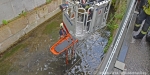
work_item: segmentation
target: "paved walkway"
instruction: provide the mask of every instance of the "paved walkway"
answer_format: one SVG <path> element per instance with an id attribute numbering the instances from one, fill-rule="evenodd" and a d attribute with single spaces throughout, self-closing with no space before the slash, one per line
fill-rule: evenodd
<path id="1" fill-rule="evenodd" d="M 134 43 L 130 43 L 129 49 L 127 54 L 125 62 L 126 66 L 127 72 L 143 72 L 148 73 L 145 75 L 150 75 L 150 44 L 149 44 L 145 41 L 145 37 L 141 40 L 130 39 L 133 41 L 135 40 L 135 42 Z M 142 75 L 144 75 L 143 73 Z"/>

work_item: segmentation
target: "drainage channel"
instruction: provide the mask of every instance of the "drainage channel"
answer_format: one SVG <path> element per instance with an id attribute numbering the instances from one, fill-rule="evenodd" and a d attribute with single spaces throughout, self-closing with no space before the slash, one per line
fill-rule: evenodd
<path id="1" fill-rule="evenodd" d="M 108 31 L 104 30 L 102 32 L 96 32 L 90 36 L 85 39 L 84 41 L 80 41 L 78 46 L 75 51 L 75 57 L 68 63 L 70 64 L 66 66 L 65 61 L 65 54 L 64 54 L 57 56 L 53 55 L 49 50 L 49 49 L 56 41 L 58 37 L 59 39 L 59 34 L 57 34 L 59 29 L 59 24 L 63 21 L 61 20 L 62 16 L 60 13 L 60 15 L 56 15 L 58 16 L 52 20 L 47 21 L 38 27 L 36 28 L 30 33 L 24 37 L 22 38 L 27 38 L 18 43 L 13 47 L 9 50 L 15 49 L 19 49 L 15 53 L 2 62 L 0 62 L 0 66 L 2 63 L 9 64 L 9 66 L 4 65 L 3 67 L 6 67 L 3 69 L 2 67 L 1 71 L 4 72 L 6 72 L 2 74 L 15 75 L 61 75 L 68 74 L 66 75 L 79 74 L 84 74 L 82 75 L 88 74 L 92 74 L 93 72 L 98 66 L 100 64 L 103 57 L 103 50 L 106 45 L 108 41 L 108 38 L 110 34 Z M 19 48 L 18 46 L 19 44 Z M 22 46 L 23 44 L 23 48 Z"/>
<path id="2" fill-rule="evenodd" d="M 109 36 L 109 32 L 105 31 L 107 33 L 102 33 L 106 35 L 105 36 L 101 36 L 103 35 L 98 32 L 96 32 L 85 40 L 81 44 L 78 48 L 77 46 L 76 52 L 76 56 L 75 56 L 76 58 L 70 63 L 74 64 L 70 66 L 72 67 L 69 68 L 67 73 L 66 74 L 66 75 L 79 74 L 87 75 L 89 74 L 93 74 L 93 73 L 99 65 L 101 62 L 104 54 L 103 52 L 104 48 L 106 45 L 108 41 L 108 40 L 109 39 L 105 38 Z"/>

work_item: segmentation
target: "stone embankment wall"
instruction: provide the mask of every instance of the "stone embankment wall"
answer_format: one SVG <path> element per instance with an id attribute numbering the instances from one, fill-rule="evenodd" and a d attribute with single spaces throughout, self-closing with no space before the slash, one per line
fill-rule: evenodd
<path id="1" fill-rule="evenodd" d="M 10 20 L 14 18 L 15 17 L 16 17 L 21 13 L 23 12 L 21 11 L 29 11 L 46 3 L 46 1 L 49 1 L 47 0 L 0 0 L 0 24 L 2 24 L 2 20 Z"/>
<path id="2" fill-rule="evenodd" d="M 26 1 L 27 3 L 29 2 L 36 1 L 36 3 L 38 4 L 35 4 L 39 7 L 31 6 L 33 9 L 27 12 L 27 14 L 25 15 L 20 16 L 15 19 L 7 24 L 8 25 L 1 25 L 0 28 L 0 53 L 4 52 L 4 51 L 16 42 L 21 37 L 32 30 L 36 27 L 44 22 L 59 12 L 60 12 L 60 9 L 58 7 L 62 2 L 62 0 L 55 0 L 51 1 L 51 3 L 46 4 L 47 3 L 43 2 L 44 4 L 42 4 L 42 2 L 43 0 L 26 0 Z M 20 5 L 18 4 L 19 2 L 20 1 L 25 1 L 25 0 L 5 0 L 7 1 L 18 1 L 18 3 L 15 5 L 16 9 L 13 8 L 13 12 L 12 13 L 16 12 L 17 11 L 16 15 L 17 14 L 20 13 L 17 10 L 17 6 L 19 11 L 20 10 L 21 11 Z M 7 11 L 6 11 L 3 13 L 1 13 L 1 10 L 0 11 L 0 15 L 6 13 L 7 15 L 7 13 L 11 13 L 10 11 L 11 10 Z M 27 5 L 26 7 L 27 7 L 31 8 L 28 6 L 29 4 L 23 3 Z M 39 6 L 41 2 L 42 6 L 41 4 L 41 6 Z M 1 5 L 0 4 L 0 10 L 1 9 Z M 41 1 L 39 2 L 37 2 L 37 1 Z M 14 17 L 16 16 L 11 16 Z M 2 0 L 4 1 L 6 1 L 4 0 Z M 47 0 L 44 0 L 45 1 Z"/>

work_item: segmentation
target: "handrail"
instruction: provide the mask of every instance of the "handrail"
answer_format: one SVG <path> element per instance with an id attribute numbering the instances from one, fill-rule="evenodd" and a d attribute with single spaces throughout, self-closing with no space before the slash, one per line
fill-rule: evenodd
<path id="1" fill-rule="evenodd" d="M 135 0 L 130 0 L 130 3 L 128 7 L 125 15 L 123 19 L 117 34 L 115 37 L 115 41 L 114 39 L 113 44 L 111 47 L 111 49 L 112 49 L 110 54 L 108 55 L 108 59 L 104 59 L 107 61 L 104 63 L 104 67 L 102 68 L 100 69 L 102 69 L 101 72 L 100 72 L 96 74 L 107 75 L 108 71 L 109 68 L 113 58 L 114 58 L 114 56 L 116 52 L 116 51 L 121 39 L 126 27 L 127 27 L 128 22 L 130 22 L 129 19 L 130 19 L 130 15 L 131 15 L 134 8 Z"/>

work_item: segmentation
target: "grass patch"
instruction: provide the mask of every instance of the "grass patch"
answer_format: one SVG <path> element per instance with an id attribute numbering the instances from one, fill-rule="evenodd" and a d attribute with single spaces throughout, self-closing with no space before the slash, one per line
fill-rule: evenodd
<path id="1" fill-rule="evenodd" d="M 6 20 L 2 20 L 2 23 L 5 25 L 9 24 L 8 23 L 8 21 Z"/>
<path id="2" fill-rule="evenodd" d="M 10 50 L 6 52 L 4 52 L 4 53 L 0 59 L 0 62 L 4 61 L 5 59 L 11 56 L 18 51 L 25 47 L 27 45 L 21 44 L 20 44 L 16 46 Z"/>
<path id="3" fill-rule="evenodd" d="M 59 26 L 59 23 L 56 21 L 54 21 L 52 22 L 46 26 L 45 30 L 44 31 L 45 34 L 52 34 L 57 31 Z M 55 34 L 56 34 L 57 33 L 55 33 Z"/>
<path id="4" fill-rule="evenodd" d="M 111 35 L 109 38 L 109 40 L 104 50 L 104 53 L 107 53 L 108 50 L 110 45 L 111 45 L 111 44 L 113 40 L 113 36 Z"/>
<path id="5" fill-rule="evenodd" d="M 46 0 L 46 3 L 50 3 L 52 0 Z"/>
<path id="6" fill-rule="evenodd" d="M 111 31 L 112 32 L 118 28 L 118 24 L 113 23 L 115 22 L 109 22 L 111 23 L 107 24 L 107 29 Z M 113 35 L 112 33 L 111 35 Z"/>
<path id="7" fill-rule="evenodd" d="M 20 44 L 16 46 L 10 50 L 6 52 L 3 52 L 5 53 L 1 56 L 0 61 L 0 75 L 8 75 L 8 73 L 12 65 L 10 64 L 13 63 L 8 60 L 5 60 L 8 58 L 13 55 L 18 51 L 25 47 L 27 45 L 21 44 Z"/>
<path id="8" fill-rule="evenodd" d="M 115 15 L 115 18 L 121 20 L 124 14 L 122 13 L 117 13 L 119 14 Z"/>
<path id="9" fill-rule="evenodd" d="M 46 27 L 44 31 L 45 34 L 50 34 L 52 38 L 53 39 L 59 38 L 58 37 L 59 33 L 58 35 L 59 28 L 59 24 L 61 24 L 56 21 L 54 21 L 52 22 L 46 26 Z"/>
<path id="10" fill-rule="evenodd" d="M 11 63 L 9 62 L 4 61 L 0 63 L 0 75 L 8 75 L 9 70 L 11 66 Z"/>
<path id="11" fill-rule="evenodd" d="M 114 34 L 114 33 L 118 27 L 120 25 L 118 25 L 121 21 L 123 17 L 123 15 L 124 15 L 126 10 L 126 6 L 127 2 L 126 1 L 122 1 L 121 3 L 120 1 L 120 7 L 119 5 L 115 13 L 113 14 L 115 15 L 111 14 L 108 16 L 111 18 L 108 23 L 107 26 L 107 28 L 110 32 L 110 36 L 108 40 L 108 42 L 105 48 L 104 49 L 104 53 L 108 53 L 107 52 L 113 40 Z M 116 0 L 114 0 L 114 1 L 115 1 Z"/>
<path id="12" fill-rule="evenodd" d="M 27 12 L 23 10 L 19 15 L 20 16 L 26 16 Z"/>
<path id="13" fill-rule="evenodd" d="M 59 34 L 59 26 L 62 21 L 62 15 L 59 15 L 59 17 L 54 19 L 55 20 L 51 20 L 53 21 L 49 23 L 45 28 L 43 32 L 43 33 L 51 36 L 51 39 L 56 40 L 54 41 L 58 40 Z"/>

